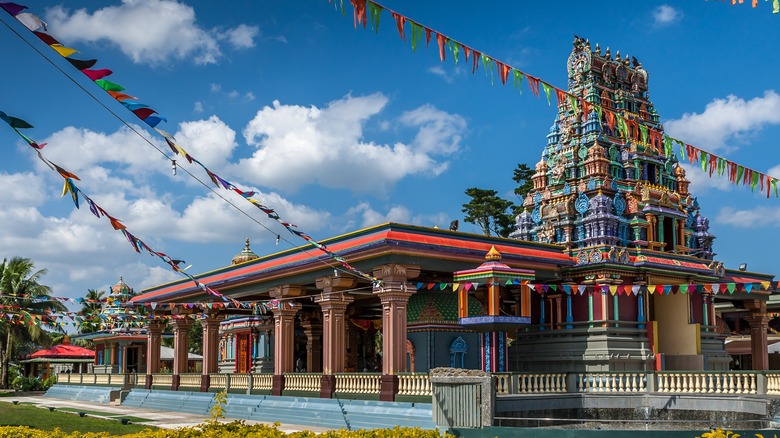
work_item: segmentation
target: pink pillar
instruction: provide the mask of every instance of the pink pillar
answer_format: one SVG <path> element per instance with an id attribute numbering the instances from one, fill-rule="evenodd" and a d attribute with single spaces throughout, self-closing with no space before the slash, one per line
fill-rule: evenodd
<path id="1" fill-rule="evenodd" d="M 753 311 L 746 319 L 750 323 L 751 345 L 751 349 L 753 370 L 766 370 L 769 368 L 768 359 L 768 344 L 767 337 L 768 323 L 769 319 L 766 315 L 766 302 L 762 300 L 750 300 L 745 302 L 745 308 Z"/>
<path id="2" fill-rule="evenodd" d="M 271 395 L 282 395 L 284 388 L 284 374 L 294 371 L 294 331 L 295 317 L 301 306 L 292 299 L 302 294 L 302 287 L 293 285 L 286 285 L 273 288 L 270 292 L 271 297 L 281 300 L 278 308 L 273 310 L 274 320 L 274 372 Z"/>
<path id="3" fill-rule="evenodd" d="M 323 372 L 320 397 L 325 398 L 331 398 L 335 390 L 335 373 L 344 372 L 346 355 L 345 334 L 346 308 L 354 299 L 354 297 L 338 292 L 355 286 L 355 280 L 351 277 L 328 276 L 316 279 L 316 287 L 322 290 L 322 295 L 314 296 L 315 302 L 320 304 L 322 311 L 323 343 Z"/>
<path id="4" fill-rule="evenodd" d="M 189 315 L 183 315 L 183 317 L 171 320 L 174 333 L 174 349 L 173 372 L 173 377 L 172 390 L 177 390 L 179 385 L 180 374 L 187 372 L 188 362 L 188 338 L 189 330 L 193 322 Z"/>
<path id="5" fill-rule="evenodd" d="M 201 392 L 207 392 L 210 385 L 210 374 L 218 372 L 219 339 L 218 338 L 219 323 L 223 319 L 222 316 L 215 314 L 207 314 L 206 318 L 200 320 L 203 330 L 202 338 L 203 356 L 203 363 L 201 381 Z"/>
<path id="6" fill-rule="evenodd" d="M 382 282 L 374 287 L 374 294 L 379 297 L 382 305 L 382 373 L 380 395 L 380 401 L 393 401 L 398 388 L 398 381 L 396 373 L 405 371 L 406 365 L 407 315 L 407 305 L 409 297 L 416 292 L 415 287 L 406 281 L 419 275 L 419 266 L 394 264 L 389 264 L 374 268 L 373 273 Z"/>
<path id="7" fill-rule="evenodd" d="M 153 383 L 152 380 L 152 374 L 160 373 L 161 335 L 165 325 L 164 321 L 157 319 L 152 319 L 147 322 L 147 352 L 146 357 L 147 361 L 146 372 L 146 380 L 145 389 L 151 389 Z"/>

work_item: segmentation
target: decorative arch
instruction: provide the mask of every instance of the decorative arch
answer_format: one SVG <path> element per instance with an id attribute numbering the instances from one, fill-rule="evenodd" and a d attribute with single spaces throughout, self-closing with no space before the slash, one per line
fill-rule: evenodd
<path id="1" fill-rule="evenodd" d="M 465 357 L 468 348 L 467 344 L 464 339 L 459 335 L 452 343 L 450 346 L 450 367 L 454 368 L 458 363 L 460 368 L 465 368 L 464 364 L 465 362 Z"/>

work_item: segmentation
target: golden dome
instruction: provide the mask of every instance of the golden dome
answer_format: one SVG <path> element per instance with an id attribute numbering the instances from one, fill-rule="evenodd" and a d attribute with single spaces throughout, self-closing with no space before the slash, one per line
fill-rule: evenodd
<path id="1" fill-rule="evenodd" d="M 231 262 L 231 266 L 260 258 L 256 254 L 251 251 L 250 246 L 249 238 L 247 238 L 245 242 L 245 246 L 243 250 L 238 254 L 234 256 Z"/>

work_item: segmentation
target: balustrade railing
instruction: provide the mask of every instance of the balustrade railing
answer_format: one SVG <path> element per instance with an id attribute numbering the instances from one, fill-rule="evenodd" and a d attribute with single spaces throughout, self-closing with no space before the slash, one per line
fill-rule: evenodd
<path id="1" fill-rule="evenodd" d="M 577 374 L 577 388 L 578 392 L 596 392 L 619 393 L 627 393 L 646 392 L 646 374 L 643 372 L 628 372 L 614 373 L 606 372 L 604 373 L 583 373 Z"/>
<path id="2" fill-rule="evenodd" d="M 766 385 L 766 393 L 769 395 L 780 395 L 780 373 L 765 373 L 766 379 L 767 380 Z"/>
<path id="3" fill-rule="evenodd" d="M 428 373 L 399 373 L 398 376 L 399 382 L 398 395 L 409 396 L 431 396 L 432 392 L 430 380 Z"/>
<path id="4" fill-rule="evenodd" d="M 567 392 L 566 381 L 567 373 L 522 373 L 513 375 L 517 378 L 513 393 L 524 394 L 546 394 L 563 393 Z"/>
<path id="5" fill-rule="evenodd" d="M 213 373 L 209 375 L 209 382 L 210 380 L 209 388 L 210 390 L 221 391 L 227 389 L 227 378 L 228 374 L 218 373 Z"/>
<path id="6" fill-rule="evenodd" d="M 635 393 L 691 394 L 709 394 L 732 395 L 753 394 L 780 395 L 780 372 L 718 372 L 684 371 L 636 372 L 537 373 L 493 373 L 496 396 L 572 393 L 628 394 Z M 271 391 L 273 383 L 273 374 L 210 373 L 209 390 L 218 391 L 227 389 L 236 392 Z M 67 385 L 83 385 L 145 387 L 148 377 L 144 374 L 61 373 L 57 375 L 57 383 Z M 345 394 L 380 394 L 381 373 L 336 373 L 335 392 Z M 432 390 L 429 375 L 425 373 L 398 373 L 398 396 L 431 396 Z M 322 375 L 318 373 L 285 373 L 285 391 L 320 392 Z M 183 390 L 200 390 L 202 374 L 189 373 L 179 375 L 179 387 Z M 157 373 L 152 375 L 152 385 L 159 388 L 171 388 L 174 375 L 167 373 Z"/>
<path id="7" fill-rule="evenodd" d="M 156 373 L 152 375 L 152 385 L 159 387 L 171 387 L 173 382 L 173 375 L 169 373 Z"/>
<path id="8" fill-rule="evenodd" d="M 179 375 L 179 387 L 184 390 L 193 389 L 199 389 L 201 385 L 201 373 L 184 373 Z"/>
<path id="9" fill-rule="evenodd" d="M 335 392 L 361 394 L 380 394 L 381 373 L 336 373 L 335 375 L 336 381 Z"/>
<path id="10" fill-rule="evenodd" d="M 316 373 L 289 373 L 284 374 L 285 382 L 284 389 L 294 391 L 320 392 L 321 388 L 321 384 L 322 374 Z"/>
<path id="11" fill-rule="evenodd" d="M 252 385 L 251 390 L 261 390 L 270 391 L 272 388 L 273 378 L 273 374 L 252 374 Z"/>
<path id="12" fill-rule="evenodd" d="M 250 374 L 242 373 L 234 373 L 230 375 L 229 390 L 246 392 L 249 388 Z"/>
<path id="13" fill-rule="evenodd" d="M 723 394 L 757 394 L 757 373 L 731 372 L 714 373 L 700 372 L 658 372 L 656 391 L 664 393 L 700 393 Z"/>

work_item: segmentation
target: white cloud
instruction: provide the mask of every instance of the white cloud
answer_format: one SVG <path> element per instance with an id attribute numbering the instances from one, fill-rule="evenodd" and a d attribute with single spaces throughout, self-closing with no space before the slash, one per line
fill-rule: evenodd
<path id="1" fill-rule="evenodd" d="M 413 143 L 378 144 L 364 139 L 363 128 L 366 121 L 383 110 L 389 101 L 381 92 L 370 95 L 358 97 L 348 96 L 330 103 L 324 108 L 283 105 L 275 101 L 272 107 L 263 107 L 248 124 L 243 133 L 248 144 L 256 146 L 257 150 L 252 157 L 241 161 L 235 170 L 254 184 L 293 191 L 309 184 L 317 184 L 330 188 L 345 188 L 357 192 L 384 191 L 402 178 L 413 174 L 440 175 L 447 167 L 448 163 L 438 161 L 437 157 L 454 153 L 458 150 L 461 131 L 465 130 L 467 124 L 460 116 L 448 114 L 428 105 L 403 115 L 400 122 L 403 126 L 418 129 Z"/>
<path id="2" fill-rule="evenodd" d="M 690 180 L 689 192 L 696 196 L 711 190 L 726 191 L 731 191 L 734 186 L 728 179 L 725 174 L 721 177 L 715 172 L 711 178 L 708 172 L 703 171 L 700 166 L 690 165 L 686 163 L 680 163 L 681 167 L 686 171 L 686 179 Z"/>
<path id="3" fill-rule="evenodd" d="M 731 207 L 727 207 L 720 210 L 716 218 L 717 222 L 730 225 L 739 228 L 770 227 L 780 227 L 780 207 L 759 206 L 753 209 L 745 210 L 738 210 Z"/>
<path id="4" fill-rule="evenodd" d="M 447 83 L 453 83 L 454 79 L 453 75 L 449 74 L 442 66 L 437 65 L 427 68 L 427 72 L 440 77 Z"/>
<path id="5" fill-rule="evenodd" d="M 201 113 L 204 112 L 204 106 L 202 102 L 200 101 L 196 101 L 193 107 L 193 111 L 197 113 Z"/>
<path id="6" fill-rule="evenodd" d="M 121 5 L 104 7 L 91 13 L 84 8 L 72 12 L 62 6 L 56 6 L 47 10 L 46 18 L 52 31 L 61 38 L 69 43 L 82 41 L 91 43 L 108 42 L 116 46 L 136 63 L 160 64 L 175 59 L 191 59 L 197 64 L 214 64 L 221 55 L 218 39 L 225 38 L 235 47 L 244 48 L 253 46 L 253 39 L 259 31 L 256 27 L 241 25 L 223 32 L 201 28 L 196 22 L 195 12 L 192 7 L 174 0 L 123 0 Z"/>
<path id="7" fill-rule="evenodd" d="M 428 153 L 439 153 L 450 154 L 458 151 L 462 138 L 460 134 L 466 130 L 466 122 L 464 118 L 458 115 L 447 113 L 427 104 L 414 110 L 404 113 L 400 119 L 401 123 L 419 130 L 413 141 L 413 145 L 417 150 Z"/>
<path id="8" fill-rule="evenodd" d="M 175 135 L 176 141 L 189 153 L 211 169 L 219 169 L 224 167 L 237 145 L 235 138 L 237 133 L 213 114 L 208 120 L 184 122 L 179 124 L 179 130 Z"/>
<path id="9" fill-rule="evenodd" d="M 683 15 L 681 11 L 669 5 L 664 4 L 655 8 L 652 12 L 652 14 L 655 24 L 659 26 L 662 26 L 670 24 L 681 19 Z"/>
<path id="10" fill-rule="evenodd" d="M 664 123 L 665 130 L 673 137 L 683 139 L 689 143 L 713 152 L 728 149 L 730 140 L 740 140 L 767 125 L 780 124 L 780 96 L 774 90 L 767 90 L 762 97 L 756 97 L 747 101 L 731 94 L 724 99 L 716 99 L 706 105 L 704 112 L 700 113 L 685 113 L 681 118 Z"/>
<path id="11" fill-rule="evenodd" d="M 388 222 L 403 223 L 431 227 L 437 226 L 441 228 L 449 225 L 450 220 L 445 213 L 439 213 L 431 215 L 417 215 L 413 216 L 411 211 L 406 207 L 402 205 L 397 205 L 391 206 L 385 214 L 376 210 L 367 202 L 362 202 L 357 205 L 347 210 L 346 215 L 347 219 L 344 231 L 356 228 L 364 228 Z"/>
<path id="12" fill-rule="evenodd" d="M 0 187 L 4 187 L 0 192 L 0 205 L 5 209 L 12 207 L 21 206 L 40 205 L 45 201 L 43 185 L 41 179 L 36 175 L 31 172 L 17 173 L 10 173 L 0 172 Z"/>
<path id="13" fill-rule="evenodd" d="M 242 24 L 223 33 L 221 36 L 227 40 L 232 45 L 236 48 L 242 49 L 254 47 L 255 45 L 254 40 L 259 34 L 259 28 L 256 26 L 249 26 Z"/>

